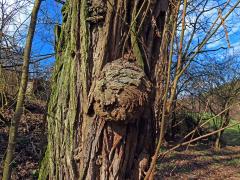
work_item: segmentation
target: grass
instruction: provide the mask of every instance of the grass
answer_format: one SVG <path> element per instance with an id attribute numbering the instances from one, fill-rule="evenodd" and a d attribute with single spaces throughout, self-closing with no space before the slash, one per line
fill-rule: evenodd
<path id="1" fill-rule="evenodd" d="M 178 180 L 185 179 L 239 179 L 240 175 L 240 146 L 228 146 L 223 148 L 219 151 L 216 151 L 210 148 L 206 148 L 206 146 L 202 146 L 199 144 L 194 144 L 196 145 L 187 150 L 174 151 L 163 159 L 163 160 L 158 162 L 157 167 L 157 173 L 159 179 L 174 180 L 174 179 Z"/>
<path id="2" fill-rule="evenodd" d="M 237 159 L 233 159 L 226 162 L 225 164 L 231 166 L 239 166 L 240 164 L 240 158 L 235 158 Z"/>
<path id="3" fill-rule="evenodd" d="M 158 161 L 157 168 L 157 175 L 159 179 L 169 180 L 194 179 L 240 179 L 240 125 L 237 125 L 230 128 L 225 129 L 223 136 L 223 140 L 226 144 L 221 149 L 217 151 L 213 149 L 211 143 L 207 144 L 200 142 L 193 144 L 189 148 L 183 147 L 171 152 L 163 159 Z M 207 121 L 212 118 L 203 128 L 205 134 L 209 132 L 215 131 L 220 126 L 221 122 L 220 116 L 213 118 L 214 116 L 208 113 L 203 113 L 199 114 L 189 113 L 188 116 L 192 117 L 191 119 L 196 122 L 199 119 L 201 119 L 201 124 Z M 238 120 L 231 119 L 229 125 L 230 126 L 239 122 Z M 207 140 L 209 141 L 214 140 L 214 137 Z M 161 151 L 167 150 L 163 147 Z"/>
<path id="4" fill-rule="evenodd" d="M 240 146 L 240 125 L 238 125 L 233 127 L 232 127 L 225 130 L 223 134 L 223 137 L 227 144 L 227 145 L 236 146 L 236 145 Z M 232 124 L 237 123 L 235 122 L 237 121 L 233 120 L 229 123 Z"/>
<path id="5" fill-rule="evenodd" d="M 190 115 L 194 118 L 192 119 L 201 119 L 201 123 L 203 123 L 211 118 L 212 118 L 204 127 L 204 129 L 208 131 L 212 131 L 217 130 L 221 123 L 221 118 L 219 117 L 213 117 L 215 116 L 209 113 L 192 113 L 188 115 Z M 226 143 L 226 145 L 235 146 L 240 146 L 240 125 L 237 125 L 230 128 L 225 129 L 224 133 L 223 134 L 223 139 Z M 239 122 L 239 121 L 232 119 L 231 118 L 229 125 L 230 126 Z"/>

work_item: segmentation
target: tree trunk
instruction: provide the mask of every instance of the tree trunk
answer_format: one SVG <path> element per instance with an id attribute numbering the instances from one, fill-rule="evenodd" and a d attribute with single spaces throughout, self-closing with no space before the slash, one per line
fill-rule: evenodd
<path id="1" fill-rule="evenodd" d="M 23 62 L 22 72 L 21 81 L 18 94 L 16 107 L 13 119 L 12 118 L 11 125 L 9 131 L 9 137 L 8 144 L 5 161 L 4 162 L 3 176 L 3 180 L 6 180 L 11 179 L 11 174 L 13 157 L 15 150 L 16 139 L 18 127 L 19 122 L 21 118 L 24 106 L 24 103 L 27 85 L 28 78 L 29 64 L 30 56 L 32 45 L 36 24 L 38 11 L 41 3 L 41 0 L 35 0 L 34 6 L 32 11 L 30 24 L 27 37 L 26 44 L 24 49 Z"/>
<path id="2" fill-rule="evenodd" d="M 222 141 L 223 141 L 223 136 L 224 130 L 220 131 L 216 134 L 216 139 L 214 145 L 214 149 L 216 150 L 220 150 Z M 228 126 L 230 122 L 230 118 L 229 111 L 228 109 L 227 111 L 223 113 L 222 117 L 222 121 L 220 126 L 219 129 L 224 128 Z M 228 105 L 227 103 L 224 107 L 225 107 L 225 110 L 228 106 Z"/>
<path id="3" fill-rule="evenodd" d="M 63 25 L 55 28 L 56 40 L 56 61 L 54 73 L 52 79 L 52 92 L 48 108 L 48 147 L 40 169 L 39 179 L 140 179 L 144 177 L 146 171 L 149 167 L 155 144 L 155 111 L 151 105 L 155 103 L 155 92 L 151 91 L 155 86 L 155 67 L 159 59 L 161 37 L 164 25 L 165 13 L 168 6 L 168 0 L 151 1 L 131 0 L 120 1 L 116 0 L 103 1 L 93 0 L 68 0 L 62 8 L 63 18 Z"/>
<path id="4" fill-rule="evenodd" d="M 220 151 L 221 146 L 220 142 L 221 136 L 221 131 L 219 131 L 216 135 L 216 139 L 214 145 L 214 149 L 218 151 L 219 149 Z"/>

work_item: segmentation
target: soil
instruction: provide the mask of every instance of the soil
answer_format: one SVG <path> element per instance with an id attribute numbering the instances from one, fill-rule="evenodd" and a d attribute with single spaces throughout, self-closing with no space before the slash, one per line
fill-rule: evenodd
<path id="1" fill-rule="evenodd" d="M 170 154 L 163 160 L 158 162 L 158 179 L 171 180 L 231 180 L 240 180 L 240 146 L 228 146 L 223 148 L 219 151 L 215 151 L 208 147 L 199 145 L 196 147 L 192 147 L 187 150 L 183 150 L 175 151 Z"/>
<path id="2" fill-rule="evenodd" d="M 165 180 L 189 180 L 187 179 L 196 180 L 240 180 L 240 146 L 227 146 L 218 151 L 214 151 L 211 147 L 199 144 L 192 146 L 187 149 L 182 148 L 167 155 L 163 160 L 159 160 L 157 168 L 157 175 L 156 179 Z M 19 125 L 19 134 L 17 140 L 15 158 L 13 162 L 13 167 L 12 180 L 33 180 L 38 178 L 38 169 L 46 147 L 46 124 L 44 118 L 45 110 L 44 106 L 32 105 L 31 104 L 25 112 Z M 8 127 L 14 111 L 10 109 L 1 110 L 1 114 L 5 117 L 6 122 L 0 121 L 0 179 L 2 178 L 2 165 L 5 151 L 7 146 L 8 136 Z"/>
<path id="3" fill-rule="evenodd" d="M 44 105 L 34 104 L 30 104 L 32 105 L 28 106 L 23 115 L 20 122 L 18 131 L 19 133 L 17 138 L 15 158 L 12 163 L 13 163 L 13 170 L 11 180 L 30 180 L 37 179 L 38 173 L 39 164 L 41 160 L 45 150 L 46 139 L 45 126 L 44 116 L 45 112 Z M 0 180 L 2 177 L 2 172 L 3 160 L 7 145 L 8 139 L 8 128 L 12 117 L 14 113 L 12 109 L 2 109 L 1 113 L 5 120 L 0 122 Z"/>

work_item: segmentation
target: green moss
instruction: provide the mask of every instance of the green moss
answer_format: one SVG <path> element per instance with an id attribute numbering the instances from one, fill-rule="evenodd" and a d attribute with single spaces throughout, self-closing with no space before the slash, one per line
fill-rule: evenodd
<path id="1" fill-rule="evenodd" d="M 39 171 L 38 180 L 46 180 L 48 176 L 49 171 L 49 167 L 48 164 L 49 166 L 48 162 L 49 163 L 48 159 L 49 161 L 48 157 L 49 159 L 49 154 L 48 150 L 46 150 L 45 155 L 41 163 L 41 166 Z"/>
<path id="2" fill-rule="evenodd" d="M 142 55 L 138 40 L 137 25 L 137 10 L 136 5 L 133 10 L 132 17 L 131 21 L 132 21 L 130 29 L 131 39 L 131 44 L 133 49 L 133 53 L 136 58 L 138 64 L 143 70 L 144 68 L 144 64 L 143 55 Z"/>
<path id="3" fill-rule="evenodd" d="M 89 42 L 89 27 L 87 22 L 88 12 L 87 4 L 87 0 L 83 0 L 82 2 L 81 0 L 81 5 L 80 14 L 81 18 L 80 22 L 81 24 L 80 31 L 81 45 L 80 43 L 81 65 L 81 80 L 83 88 L 82 91 L 83 97 L 83 101 L 87 100 L 88 92 L 87 82 L 88 76 L 88 65 L 89 67 L 88 60 Z M 85 112 L 87 112 L 87 110 L 88 109 L 84 108 Z"/>
<path id="4" fill-rule="evenodd" d="M 74 157 L 72 156 L 73 148 L 74 125 L 76 118 L 77 99 L 75 87 L 76 89 L 76 63 L 75 59 L 71 55 L 72 49 L 75 49 L 76 43 L 74 43 L 72 39 L 67 41 L 63 41 L 65 37 L 60 37 L 59 44 L 63 43 L 66 47 L 62 54 L 57 54 L 52 84 L 52 91 L 50 99 L 48 106 L 48 150 L 45 155 L 43 162 L 41 164 L 39 179 L 43 180 L 49 175 L 50 178 L 61 179 L 59 176 L 62 168 L 62 157 L 66 157 L 66 159 L 71 159 Z M 65 30 L 69 30 L 64 24 L 61 34 L 63 34 Z M 77 19 L 71 19 L 72 23 Z M 69 23 L 68 19 L 66 23 Z"/>
<path id="5" fill-rule="evenodd" d="M 62 8 L 61 13 L 62 11 L 63 21 L 64 22 L 66 22 L 68 16 L 69 6 L 69 1 L 66 1 Z"/>

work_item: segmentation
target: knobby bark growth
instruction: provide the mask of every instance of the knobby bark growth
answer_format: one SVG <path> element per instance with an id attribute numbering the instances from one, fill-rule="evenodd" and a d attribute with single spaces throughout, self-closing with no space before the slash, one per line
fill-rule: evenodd
<path id="1" fill-rule="evenodd" d="M 48 144 L 45 156 L 42 163 L 38 179 L 140 179 L 144 177 L 151 161 L 155 145 L 155 110 L 153 105 L 155 101 L 155 91 L 156 82 L 155 75 L 160 75 L 155 70 L 156 65 L 160 60 L 159 56 L 166 11 L 168 6 L 168 0 L 133 0 L 110 0 L 106 1 L 92 0 L 69 0 L 64 5 L 62 10 L 63 18 L 63 25 L 55 27 L 56 41 L 56 62 L 52 82 L 52 92 L 48 108 Z"/>
<path id="2" fill-rule="evenodd" d="M 18 94 L 16 107 L 9 131 L 9 137 L 5 160 L 4 163 L 3 176 L 3 180 L 7 180 L 10 179 L 11 175 L 13 156 L 14 154 L 16 141 L 18 126 L 20 120 L 23 112 L 25 96 L 26 92 L 28 77 L 29 66 L 30 56 L 35 29 L 36 26 L 37 16 L 41 2 L 41 0 L 35 0 L 33 9 L 32 11 L 30 23 L 27 36 L 26 43 L 24 50 L 23 61 L 22 72 L 20 85 Z"/>

